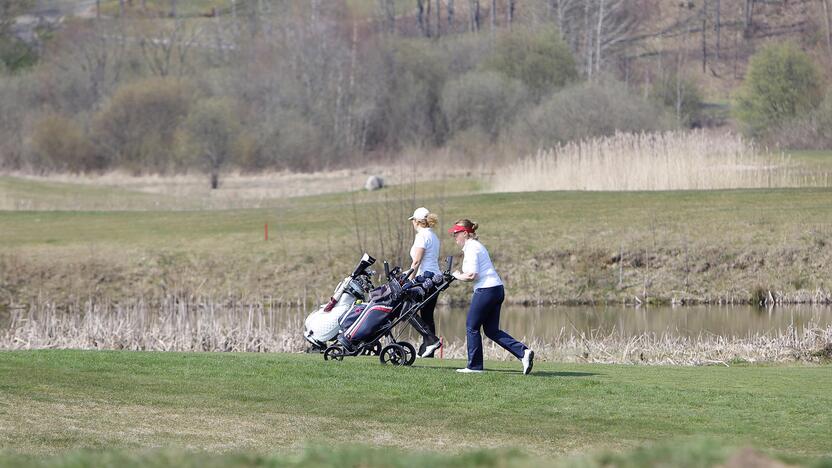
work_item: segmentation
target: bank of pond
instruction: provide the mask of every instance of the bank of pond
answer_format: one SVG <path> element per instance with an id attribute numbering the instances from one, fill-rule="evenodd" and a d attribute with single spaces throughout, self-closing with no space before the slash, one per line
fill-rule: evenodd
<path id="1" fill-rule="evenodd" d="M 541 359 L 569 362 L 601 362 L 661 364 L 696 364 L 799 360 L 825 362 L 832 358 L 832 306 L 798 305 L 770 307 L 735 306 L 582 306 L 526 307 L 508 305 L 501 311 L 501 324 L 504 329 L 534 346 Z M 53 348 L 182 351 L 303 352 L 308 348 L 303 338 L 303 321 L 308 312 L 301 306 L 272 306 L 268 304 L 232 304 L 207 300 L 187 301 L 170 298 L 155 303 L 141 300 L 123 302 L 95 301 L 66 305 L 43 302 L 0 310 L 0 349 L 30 349 Z M 444 348 L 439 356 L 446 358 L 464 358 L 466 308 L 439 306 L 436 310 L 437 334 L 443 338 Z M 408 324 L 396 328 L 399 338 L 418 344 L 418 336 Z M 486 346 L 486 358 L 505 359 L 507 355 L 491 343 Z"/>

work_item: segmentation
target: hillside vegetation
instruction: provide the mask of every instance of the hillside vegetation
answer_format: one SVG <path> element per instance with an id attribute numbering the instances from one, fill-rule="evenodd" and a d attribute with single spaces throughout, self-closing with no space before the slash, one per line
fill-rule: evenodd
<path id="1" fill-rule="evenodd" d="M 135 174 L 205 172 L 216 188 L 224 171 L 313 170 L 359 166 L 424 150 L 426 162 L 440 160 L 471 168 L 499 165 L 561 143 L 623 131 L 636 132 L 734 124 L 730 109 L 736 99 L 740 126 L 755 136 L 792 147 L 821 148 L 829 142 L 826 127 L 830 106 L 822 104 L 830 52 L 828 1 L 633 1 L 517 0 L 275 2 L 112 0 L 72 7 L 64 1 L 4 2 L 0 40 L 0 167 L 29 173 L 127 171 Z M 806 97 L 798 107 L 783 105 L 782 88 Z M 808 63 L 784 77 L 765 71 L 784 69 L 777 62 Z M 748 60 L 759 51 L 758 72 L 743 80 Z M 781 52 L 763 53 L 770 42 L 781 42 L 784 35 L 789 45 Z M 764 108 L 783 109 L 775 116 L 756 115 Z"/>
<path id="2" fill-rule="evenodd" d="M 84 211 L 82 200 L 106 204 L 110 191 L 92 192 L 81 185 L 72 211 L 0 211 L 0 229 L 4 233 L 0 253 L 2 300 L 22 305 L 38 298 L 67 304 L 90 297 L 159 299 L 167 295 L 208 296 L 217 299 L 288 302 L 323 301 L 364 250 L 397 265 L 405 261 L 413 233 L 406 219 L 415 206 L 426 205 L 440 216 L 439 232 L 459 217 L 472 217 L 481 224 L 481 235 L 507 285 L 509 302 L 520 303 L 677 301 L 734 302 L 829 302 L 828 279 L 832 273 L 829 188 L 653 192 L 543 192 L 470 195 L 477 182 L 448 181 L 425 184 L 405 184 L 378 192 L 351 192 L 267 201 L 269 208 L 195 211 Z M 130 202 L 150 209 L 163 198 L 139 193 Z M 11 178 L 11 182 L 53 198 L 49 184 L 24 184 Z M 451 241 L 443 236 L 442 255 L 460 254 Z M 449 297 L 456 301 L 468 295 L 465 287 L 451 289 Z M 70 192 L 63 192 L 61 203 L 72 203 Z M 269 223 L 269 241 L 264 240 L 264 224 Z M 111 196 L 124 197 L 136 192 L 121 191 Z M 177 204 L 189 203 L 187 199 L 171 199 Z"/>

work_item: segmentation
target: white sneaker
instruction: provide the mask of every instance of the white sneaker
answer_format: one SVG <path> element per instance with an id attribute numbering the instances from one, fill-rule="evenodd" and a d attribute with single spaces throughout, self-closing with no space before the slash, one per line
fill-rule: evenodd
<path id="1" fill-rule="evenodd" d="M 423 358 L 427 356 L 430 356 L 435 350 L 439 349 L 442 345 L 442 341 L 438 339 L 433 343 L 431 344 L 426 346 L 424 351 L 420 354 L 419 353 L 418 357 Z"/>
<path id="2" fill-rule="evenodd" d="M 467 368 L 456 369 L 456 372 L 461 373 L 481 373 L 484 371 L 482 370 L 470 369 L 466 367 Z"/>
<path id="3" fill-rule="evenodd" d="M 534 353 L 531 349 L 526 349 L 523 357 L 521 360 L 523 367 L 523 374 L 528 375 L 532 370 L 534 358 Z"/>

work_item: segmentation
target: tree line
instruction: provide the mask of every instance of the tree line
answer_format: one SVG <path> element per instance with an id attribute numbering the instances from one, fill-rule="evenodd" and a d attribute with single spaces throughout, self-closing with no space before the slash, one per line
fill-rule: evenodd
<path id="1" fill-rule="evenodd" d="M 564 141 L 619 131 L 643 131 L 710 124 L 701 106 L 703 92 L 689 66 L 700 54 L 706 73 L 725 73 L 749 40 L 767 34 L 784 22 L 806 28 L 809 15 L 783 18 L 774 26 L 759 16 L 774 6 L 746 0 L 744 9 L 727 8 L 717 0 L 680 2 L 671 9 L 654 0 L 415 1 L 404 10 L 396 0 L 375 0 L 364 16 L 352 12 L 346 2 L 224 1 L 208 10 L 186 15 L 186 2 L 121 2 L 94 18 L 69 20 L 47 32 L 26 66 L 5 65 L 0 79 L 0 167 L 37 172 L 62 171 L 83 172 L 122 169 L 138 173 L 164 173 L 199 169 L 208 172 L 215 187 L 222 169 L 230 165 L 245 171 L 278 170 L 310 171 L 354 164 L 408 149 L 446 147 L 483 158 L 496 148 L 510 148 L 513 156 Z M 3 22 L 0 37 L 9 38 L 9 21 Z M 703 47 L 690 47 L 698 32 Z M 726 32 L 734 34 L 734 44 L 726 44 Z"/>

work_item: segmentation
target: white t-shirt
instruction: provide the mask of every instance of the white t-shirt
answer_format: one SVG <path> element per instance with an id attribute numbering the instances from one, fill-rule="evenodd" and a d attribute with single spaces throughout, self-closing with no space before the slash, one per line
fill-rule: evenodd
<path id="1" fill-rule="evenodd" d="M 417 248 L 424 248 L 424 253 L 416 275 L 419 275 L 426 271 L 430 271 L 436 274 L 441 274 L 438 261 L 440 250 L 440 242 L 438 238 L 430 228 L 418 227 L 413 246 L 411 247 L 410 254 L 412 259 L 415 259 L 416 251 Z"/>
<path id="2" fill-rule="evenodd" d="M 477 240 L 473 239 L 467 239 L 462 250 L 464 254 L 462 268 L 462 273 L 477 273 L 474 289 L 488 288 L 503 285 L 503 284 L 492 263 L 488 252 L 484 246 Z"/>

